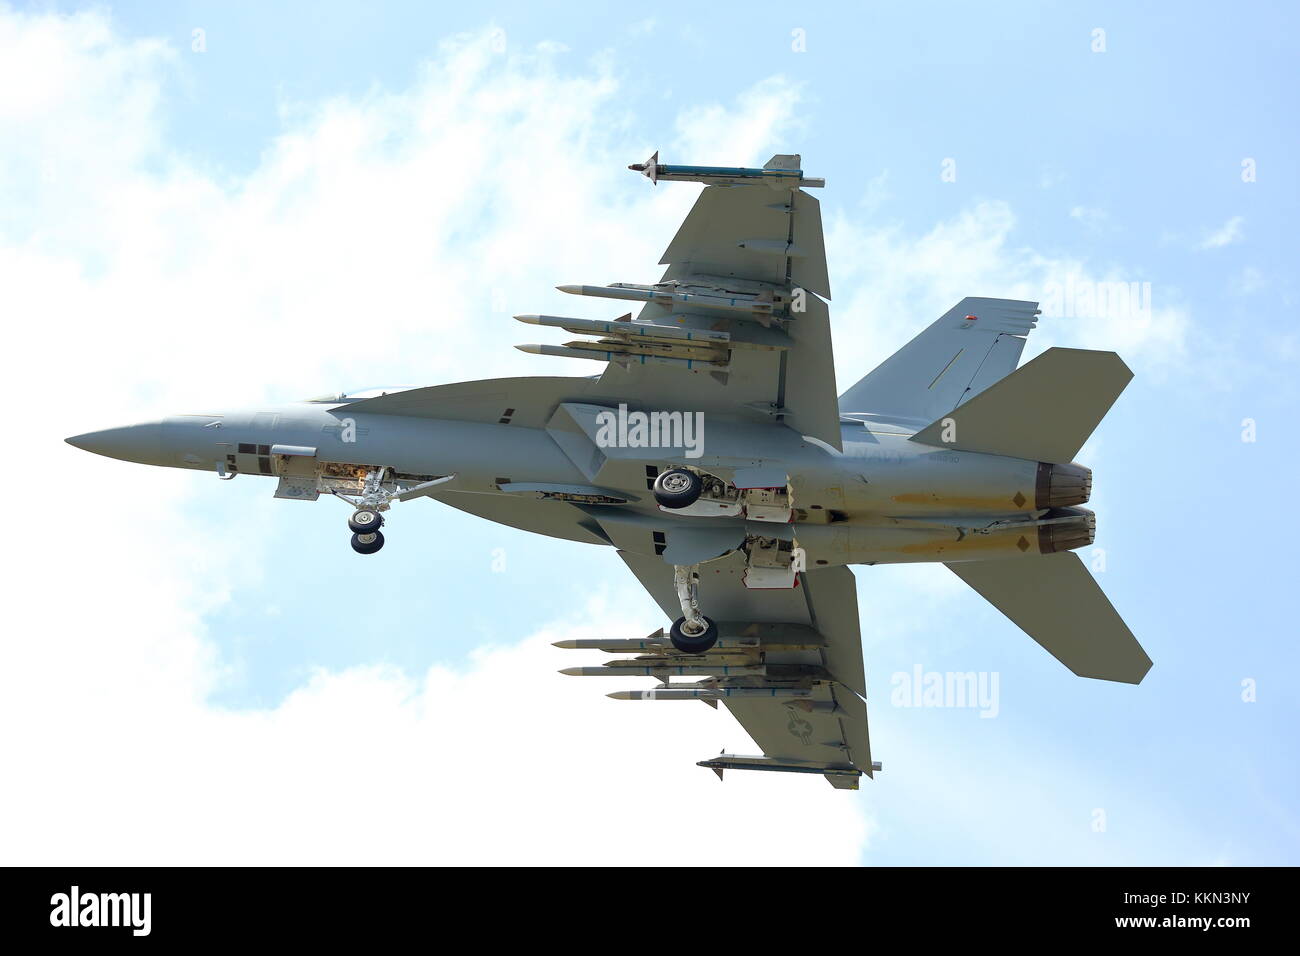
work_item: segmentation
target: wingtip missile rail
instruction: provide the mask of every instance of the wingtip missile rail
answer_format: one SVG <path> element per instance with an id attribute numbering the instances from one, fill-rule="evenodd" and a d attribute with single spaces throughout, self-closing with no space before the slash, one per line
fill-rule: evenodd
<path id="1" fill-rule="evenodd" d="M 764 184 L 774 188 L 825 187 L 825 179 L 805 177 L 799 163 L 799 156 L 779 156 L 764 168 L 703 166 L 699 165 L 672 165 L 660 163 L 658 150 L 646 162 L 630 164 L 628 169 L 641 173 L 654 183 L 661 181 L 698 182 L 708 185 L 737 186 Z"/>
<path id="2" fill-rule="evenodd" d="M 864 775 L 870 776 L 882 770 L 880 762 L 873 762 L 868 772 L 856 767 L 831 764 L 777 759 L 763 756 L 746 756 L 723 753 L 716 757 L 696 762 L 698 766 L 711 770 L 723 781 L 725 770 L 746 770 L 811 774 L 822 774 L 836 789 L 858 789 L 859 779 Z"/>
<path id="3" fill-rule="evenodd" d="M 712 758 L 696 762 L 698 766 L 714 770 L 747 770 L 823 774 L 830 776 L 860 776 L 863 771 L 855 768 L 834 766 L 829 764 L 808 762 L 784 761 L 762 756 L 745 756 L 725 753 Z"/>

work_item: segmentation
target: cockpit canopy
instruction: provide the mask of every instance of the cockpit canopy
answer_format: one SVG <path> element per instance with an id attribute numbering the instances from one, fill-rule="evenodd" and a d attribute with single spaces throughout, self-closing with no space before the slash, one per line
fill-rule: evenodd
<path id="1" fill-rule="evenodd" d="M 330 404 L 337 404 L 363 400 L 408 390 L 418 387 L 410 385 L 393 385 L 367 388 L 340 393 L 332 393 L 311 398 L 306 400 L 311 403 Z"/>

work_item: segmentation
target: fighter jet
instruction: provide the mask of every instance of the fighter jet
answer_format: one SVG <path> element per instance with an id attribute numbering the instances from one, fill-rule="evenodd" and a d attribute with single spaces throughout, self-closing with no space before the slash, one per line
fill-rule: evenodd
<path id="1" fill-rule="evenodd" d="M 610 693 L 617 700 L 722 702 L 764 752 L 754 757 L 725 753 L 699 762 L 721 776 L 729 769 L 819 774 L 843 790 L 881 768 L 871 759 L 854 565 L 941 562 L 1078 676 L 1137 684 L 1152 663 L 1074 551 L 1094 541 L 1090 470 L 1072 460 L 1132 376 L 1114 352 L 1053 348 L 1017 369 L 1038 303 L 994 298 L 965 298 L 840 396 L 837 392 L 828 309 L 830 293 L 819 204 L 798 155 L 777 155 L 762 168 L 671 166 L 656 156 L 632 167 L 654 181 L 705 184 L 660 262 L 667 267 L 657 283 L 564 284 L 559 290 L 590 299 L 640 303 L 636 317 L 516 316 L 524 323 L 580 336 L 562 345 L 519 345 L 529 353 L 587 358 L 605 364 L 593 377 L 524 377 L 353 392 L 252 410 L 174 416 L 66 439 L 78 448 L 127 461 L 274 480 L 278 499 L 345 501 L 353 550 L 366 556 L 381 551 L 394 503 L 428 498 L 517 529 L 614 548 L 673 623 L 646 636 L 562 642 L 557 646 L 627 655 L 601 665 L 566 668 L 574 676 L 650 677 L 653 687 Z"/>

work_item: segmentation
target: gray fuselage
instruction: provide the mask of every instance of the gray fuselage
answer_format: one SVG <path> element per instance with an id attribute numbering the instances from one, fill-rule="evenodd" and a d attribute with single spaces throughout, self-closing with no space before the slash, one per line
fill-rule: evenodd
<path id="1" fill-rule="evenodd" d="M 1057 507 L 1087 500 L 1048 500 L 1053 466 L 1015 458 L 938 448 L 911 441 L 912 429 L 863 417 L 842 423 L 842 452 L 781 425 L 709 421 L 708 456 L 700 467 L 727 471 L 760 463 L 779 466 L 788 474 L 792 517 L 788 525 L 764 524 L 743 519 L 681 515 L 660 507 L 647 493 L 644 464 L 657 462 L 666 467 L 692 463 L 676 450 L 639 449 L 617 482 L 599 482 L 628 496 L 617 504 L 593 504 L 508 489 L 513 485 L 579 488 L 593 484 L 546 428 L 389 414 L 371 414 L 337 403 L 302 402 L 246 411 L 187 415 L 79 436 L 68 441 L 87 450 L 136 462 L 219 473 L 282 476 L 293 454 L 311 455 L 319 467 L 383 468 L 412 482 L 454 475 L 429 495 L 452 506 L 530 531 L 654 554 L 654 534 L 613 536 L 602 533 L 607 518 L 670 531 L 676 527 L 743 526 L 747 534 L 797 540 L 810 566 L 964 560 L 1042 554 L 1091 541 L 1091 512 Z M 1075 527 L 1087 524 L 1087 535 L 1062 538 L 1061 524 Z"/>

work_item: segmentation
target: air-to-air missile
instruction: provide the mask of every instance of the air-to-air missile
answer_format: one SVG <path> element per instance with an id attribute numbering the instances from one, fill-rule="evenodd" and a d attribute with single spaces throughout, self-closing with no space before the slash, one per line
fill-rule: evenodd
<path id="1" fill-rule="evenodd" d="M 809 712 L 834 712 L 834 702 L 811 701 L 813 681 L 826 679 L 825 669 L 819 664 L 791 663 L 770 664 L 765 661 L 766 652 L 816 650 L 824 646 L 824 638 L 811 629 L 792 625 L 772 626 L 760 631 L 758 626 L 748 624 L 743 631 L 728 628 L 711 649 L 701 654 L 685 654 L 675 649 L 661 628 L 642 639 L 573 639 L 556 642 L 554 646 L 566 649 L 599 650 L 610 653 L 641 652 L 637 657 L 609 660 L 602 665 L 565 668 L 559 672 L 568 676 L 647 676 L 664 682 L 650 689 L 612 692 L 606 696 L 622 700 L 699 700 L 716 707 L 717 701 L 733 698 L 778 698 Z M 703 678 L 693 683 L 669 684 L 669 679 L 677 676 Z"/>
<path id="2" fill-rule="evenodd" d="M 558 316 L 527 314 L 513 316 L 518 321 L 533 325 L 559 328 L 578 334 L 591 334 L 657 341 L 665 341 L 673 344 L 694 343 L 706 346 L 730 344 L 731 336 L 726 332 L 657 324 L 646 322 L 633 322 L 629 314 L 614 320 L 597 320 Z"/>
<path id="3" fill-rule="evenodd" d="M 719 372 L 728 371 L 727 358 L 715 359 L 707 355 L 687 358 L 671 354 L 657 354 L 657 352 L 673 352 L 672 346 L 657 350 L 646 346 L 638 347 L 615 343 L 574 341 L 563 346 L 530 343 L 514 346 L 519 350 L 529 354 L 588 359 L 611 363 L 624 367 L 633 364 L 653 364 L 672 365 L 689 369 L 704 368 Z"/>
<path id="4" fill-rule="evenodd" d="M 729 687 L 679 687 L 673 686 L 644 690 L 618 691 L 607 694 L 609 698 L 623 700 L 716 700 L 728 698 L 771 698 L 788 699 L 805 698 L 811 696 L 812 690 L 796 687 Z"/>
<path id="5" fill-rule="evenodd" d="M 658 150 L 645 163 L 629 165 L 629 169 L 640 172 L 654 183 L 661 181 L 698 182 L 710 185 L 739 186 L 767 183 L 775 188 L 812 187 L 825 187 L 825 180 L 821 178 L 805 178 L 801 169 L 797 168 L 770 165 L 764 168 L 696 166 L 660 164 Z M 798 156 L 773 157 L 797 166 Z"/>
<path id="6" fill-rule="evenodd" d="M 517 345 L 518 350 L 533 354 L 583 358 L 620 364 L 663 364 L 691 368 L 707 368 L 720 371 L 728 367 L 730 335 L 719 331 L 632 321 L 630 314 L 611 321 L 545 315 L 525 314 L 515 316 L 516 320 L 533 325 L 555 327 L 579 334 L 597 334 L 605 336 L 597 341 L 578 340 L 559 346 L 540 344 Z"/>
<path id="7" fill-rule="evenodd" d="M 640 639 L 599 638 L 591 639 L 571 639 L 554 642 L 553 646 L 563 649 L 598 650 L 608 653 L 661 652 L 679 661 L 714 659 L 716 653 L 744 649 L 754 651 L 782 651 L 819 650 L 825 646 L 825 639 L 810 628 L 784 626 L 774 635 L 753 636 L 728 634 L 724 631 L 711 650 L 704 655 L 688 656 L 676 651 L 662 628 Z"/>
<path id="8" fill-rule="evenodd" d="M 754 295 L 732 294 L 723 290 L 685 291 L 674 283 L 655 286 L 629 283 L 611 283 L 603 286 L 580 284 L 568 284 L 556 286 L 556 290 L 569 294 L 625 301 L 654 302 L 667 308 L 675 306 L 689 306 L 692 311 L 707 309 L 755 314 L 770 314 L 785 303 L 772 295 Z"/>
<path id="9" fill-rule="evenodd" d="M 561 669 L 559 673 L 569 676 L 646 676 L 662 678 L 672 676 L 723 677 L 734 676 L 764 676 L 768 669 L 762 664 L 745 664 L 731 665 L 710 663 L 706 665 L 646 664 L 630 661 L 618 661 L 602 666 L 572 667 Z"/>

